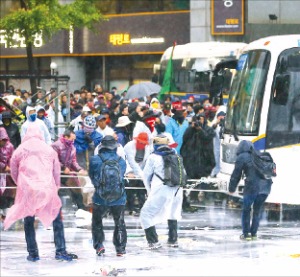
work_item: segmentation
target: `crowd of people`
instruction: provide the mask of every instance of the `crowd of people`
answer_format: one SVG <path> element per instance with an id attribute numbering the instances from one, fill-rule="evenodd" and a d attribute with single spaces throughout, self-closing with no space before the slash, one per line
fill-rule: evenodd
<path id="1" fill-rule="evenodd" d="M 8 102 L 14 97 L 13 106 L 14 112 L 2 105 L 1 110 L 3 126 L 7 132 L 10 140 L 16 150 L 25 133 L 28 123 L 35 120 L 39 123 L 47 143 L 53 146 L 58 153 L 62 165 L 69 164 L 69 166 L 62 166 L 62 185 L 74 188 L 69 190 L 73 201 L 78 208 L 88 210 L 91 201 L 89 197 L 82 195 L 80 190 L 75 188 L 90 184 L 89 178 L 76 178 L 77 173 L 86 174 L 89 167 L 89 159 L 92 155 L 97 154 L 97 147 L 104 135 L 112 135 L 116 137 L 127 163 L 126 180 L 129 186 L 138 187 L 144 187 L 142 176 L 145 163 L 152 150 L 152 138 L 158 134 L 165 134 L 170 139 L 170 146 L 183 156 L 185 166 L 189 180 L 209 176 L 216 177 L 220 170 L 219 165 L 220 131 L 226 112 L 223 106 L 213 106 L 207 98 L 197 102 L 192 96 L 184 102 L 167 95 L 164 101 L 159 101 L 155 92 L 151 96 L 132 99 L 126 99 L 126 90 L 119 94 L 114 86 L 111 90 L 104 90 L 101 85 L 96 85 L 92 91 L 85 86 L 70 93 L 70 111 L 66 110 L 66 93 L 62 91 L 58 93 L 52 89 L 47 93 L 41 90 L 34 95 L 25 90 L 15 89 L 11 86 L 1 97 Z M 137 189 L 128 191 L 128 197 L 126 208 L 130 214 L 138 214 L 146 199 L 146 190 Z M 185 194 L 183 208 L 187 210 L 192 210 L 190 202 L 197 199 L 196 192 L 189 197 Z M 70 140 L 74 141 L 75 151 L 73 148 L 72 154 L 68 152 L 69 130 L 73 132 Z M 23 121 L 16 116 L 16 109 L 22 111 L 25 116 Z M 70 122 L 66 120 L 68 111 Z M 148 141 L 149 145 L 142 142 Z M 54 107 L 58 102 L 58 108 Z M 64 176 L 69 174 L 71 178 Z M 146 133 L 147 137 L 142 134 Z"/>
<path id="2" fill-rule="evenodd" d="M 92 92 L 85 86 L 67 96 L 63 91 L 59 95 L 54 89 L 46 94 L 40 91 L 35 96 L 24 90 L 14 90 L 13 86 L 1 96 L 7 102 L 10 96 L 15 96 L 19 99 L 10 106 L 2 105 L 0 121 L 1 183 L 1 211 L 10 208 L 7 215 L 3 212 L 3 217 L 7 229 L 16 219 L 25 218 L 25 233 L 29 255 L 28 260 L 35 261 L 39 259 L 38 250 L 33 229 L 34 216 L 38 216 L 47 227 L 53 221 L 55 237 L 56 259 L 73 260 L 77 255 L 66 252 L 61 219 L 61 203 L 57 202 L 57 195 L 61 196 L 67 191 L 77 208 L 92 212 L 92 228 L 93 244 L 98 256 L 105 252 L 102 219 L 109 207 L 115 222 L 113 242 L 118 256 L 125 254 L 127 238 L 124 214 L 126 209 L 130 215 L 140 215 L 141 224 L 145 232 L 149 248 L 154 249 L 161 247 L 158 242 L 155 225 L 162 220 L 168 220 L 170 246 L 177 247 L 177 221 L 180 217 L 181 209 L 187 210 L 191 209 L 191 201 L 197 201 L 199 192 L 192 192 L 189 197 L 184 192 L 165 186 L 157 190 L 157 185 L 163 185 L 162 181 L 152 179 L 155 170 L 161 171 L 162 157 L 168 153 L 177 153 L 182 156 L 187 179 L 199 179 L 203 177 L 216 177 L 220 171 L 220 144 L 226 111 L 225 106 L 213 106 L 207 98 L 197 101 L 192 95 L 185 102 L 167 95 L 163 101 L 158 101 L 158 94 L 154 93 L 146 97 L 127 99 L 125 91 L 120 94 L 115 89 L 105 90 L 98 84 Z M 102 153 L 107 158 L 121 157 L 120 164 L 124 185 L 136 188 L 127 190 L 117 201 L 106 201 L 96 196 L 95 190 L 102 161 L 98 154 Z M 28 210 L 21 212 L 22 198 L 18 190 L 4 188 L 16 186 L 20 179 L 18 175 L 23 174 L 26 181 L 28 172 L 38 175 L 35 179 L 42 183 L 45 188 L 38 198 L 45 198 L 44 202 L 31 206 L 36 212 Z M 53 197 L 47 200 L 45 193 L 52 185 Z M 22 111 L 26 120 L 20 122 L 20 113 L 15 111 Z M 86 196 L 81 187 L 91 187 Z M 67 190 L 58 190 L 60 184 L 70 188 Z M 65 107 L 70 96 L 70 110 Z M 37 150 L 45 153 L 36 157 Z M 46 180 L 45 176 L 50 173 L 52 178 Z M 27 179 L 26 185 L 32 186 Z M 168 209 L 162 203 L 169 204 Z"/>

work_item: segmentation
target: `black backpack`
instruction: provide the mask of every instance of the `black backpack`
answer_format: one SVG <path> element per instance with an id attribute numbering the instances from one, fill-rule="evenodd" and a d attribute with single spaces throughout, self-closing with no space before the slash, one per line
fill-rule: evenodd
<path id="1" fill-rule="evenodd" d="M 100 152 L 99 156 L 103 162 L 100 171 L 100 183 L 98 187 L 97 186 L 96 191 L 101 198 L 107 201 L 113 201 L 117 200 L 123 196 L 125 188 L 123 181 L 123 176 L 121 176 L 121 171 L 119 163 L 119 162 L 121 158 L 120 156 L 117 160 L 104 160 L 104 159 Z"/>
<path id="2" fill-rule="evenodd" d="M 154 174 L 165 183 L 163 184 L 171 187 L 180 186 L 182 187 L 186 185 L 187 176 L 186 173 L 185 168 L 184 170 L 183 160 L 181 156 L 177 154 L 168 154 L 170 155 L 163 156 L 165 177 L 164 179 L 160 176 L 156 173 Z"/>
<path id="3" fill-rule="evenodd" d="M 276 165 L 270 153 L 268 152 L 258 152 L 253 149 L 252 152 L 252 161 L 254 166 L 256 170 L 262 178 L 266 179 L 270 179 L 277 176 L 276 171 Z"/>

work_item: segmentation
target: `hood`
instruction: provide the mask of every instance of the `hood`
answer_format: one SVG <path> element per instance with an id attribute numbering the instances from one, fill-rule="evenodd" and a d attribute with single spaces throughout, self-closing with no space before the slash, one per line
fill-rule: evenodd
<path id="1" fill-rule="evenodd" d="M 45 111 L 46 112 L 45 108 L 43 106 L 39 105 L 35 107 L 36 112 L 37 112 L 41 110 Z"/>
<path id="2" fill-rule="evenodd" d="M 36 112 L 36 108 L 31 106 L 27 106 L 26 109 L 26 117 L 28 121 L 32 122 L 31 118 L 30 120 L 29 112 L 33 110 Z"/>
<path id="3" fill-rule="evenodd" d="M 5 128 L 4 127 L 0 127 L 0 140 L 6 140 L 4 139 L 9 140 L 9 137 L 7 133 Z"/>
<path id="4" fill-rule="evenodd" d="M 171 148 L 167 145 L 154 145 L 154 150 L 153 154 L 154 153 L 161 156 L 165 156 L 171 154 L 175 154 L 175 150 Z"/>
<path id="5" fill-rule="evenodd" d="M 45 141 L 44 138 L 43 134 L 39 126 L 39 124 L 36 124 L 35 122 L 33 123 L 28 125 L 26 133 L 22 142 L 24 142 L 33 138 L 35 138 L 42 141 Z"/>
<path id="6" fill-rule="evenodd" d="M 251 141 L 243 140 L 239 143 L 237 150 L 237 155 L 238 155 L 244 152 L 251 152 L 254 147 L 253 143 Z"/>

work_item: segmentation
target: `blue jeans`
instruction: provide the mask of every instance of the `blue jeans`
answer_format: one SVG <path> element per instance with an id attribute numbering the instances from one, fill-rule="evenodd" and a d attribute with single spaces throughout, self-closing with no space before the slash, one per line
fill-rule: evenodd
<path id="1" fill-rule="evenodd" d="M 268 195 L 264 194 L 256 194 L 254 195 L 244 195 L 243 199 L 242 220 L 242 229 L 244 236 L 247 236 L 250 232 L 252 236 L 256 236 L 260 221 L 264 203 Z M 253 205 L 252 222 L 251 221 L 251 211 Z"/>
<path id="2" fill-rule="evenodd" d="M 34 225 L 35 217 L 33 216 L 29 216 L 24 218 L 24 225 L 25 237 L 27 245 L 27 250 L 30 255 L 38 255 L 38 248 L 36 240 L 36 235 Z M 60 252 L 64 252 L 66 250 L 65 243 L 64 228 L 61 215 L 61 210 L 58 215 L 54 221 L 53 222 L 54 242 L 56 250 L 56 253 Z"/>

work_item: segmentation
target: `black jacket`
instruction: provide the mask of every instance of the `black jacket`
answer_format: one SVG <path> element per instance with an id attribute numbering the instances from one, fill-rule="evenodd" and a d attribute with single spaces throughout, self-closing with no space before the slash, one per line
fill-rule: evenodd
<path id="1" fill-rule="evenodd" d="M 235 191 L 240 180 L 243 174 L 245 175 L 245 184 L 243 193 L 244 195 L 257 194 L 269 194 L 271 189 L 272 181 L 271 179 L 266 180 L 261 178 L 259 174 L 254 167 L 251 156 L 251 152 L 254 147 L 251 141 L 242 140 L 240 143 L 237 150 L 237 158 L 235 163 L 235 167 L 233 171 L 230 179 L 229 188 L 229 192 L 233 192 Z"/>
<path id="2" fill-rule="evenodd" d="M 10 139 L 10 140 L 13 145 L 15 149 L 20 145 L 21 141 L 21 139 L 20 132 L 18 127 L 15 123 L 11 122 L 8 126 L 4 125 L 2 126 L 5 128 L 8 135 Z"/>
<path id="3" fill-rule="evenodd" d="M 209 176 L 212 170 L 215 166 L 215 161 L 213 147 L 213 138 L 215 135 L 214 129 L 206 125 L 201 129 L 199 130 L 194 127 L 188 127 L 185 132 L 183 136 L 183 143 L 181 148 L 180 153 L 183 159 L 184 166 L 189 179 L 198 179 Z"/>

